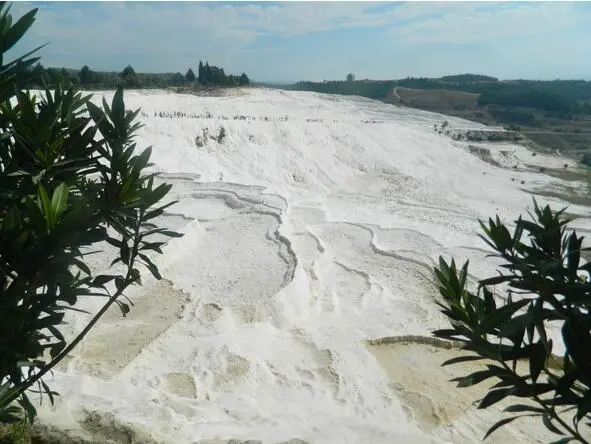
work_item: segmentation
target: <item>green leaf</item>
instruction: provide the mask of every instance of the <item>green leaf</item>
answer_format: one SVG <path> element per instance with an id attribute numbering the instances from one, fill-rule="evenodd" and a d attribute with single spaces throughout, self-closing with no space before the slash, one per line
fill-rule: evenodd
<path id="1" fill-rule="evenodd" d="M 138 254 L 144 262 L 144 264 L 149 270 L 152 274 L 157 280 L 161 280 L 162 278 L 155 264 L 145 255 L 141 253 L 138 253 Z"/>
<path id="2" fill-rule="evenodd" d="M 149 196 L 146 200 L 147 205 L 149 206 L 153 205 L 161 200 L 169 192 L 173 185 L 169 184 L 163 183 L 153 190 L 151 192 Z"/>
<path id="3" fill-rule="evenodd" d="M 139 270 L 135 268 L 134 267 L 131 271 L 131 276 L 132 282 L 137 284 L 141 286 L 142 284 L 141 278 L 141 274 Z"/>
<path id="4" fill-rule="evenodd" d="M 175 238 L 179 238 L 184 236 L 184 234 L 168 230 L 163 230 L 158 233 L 164 236 Z"/>
<path id="5" fill-rule="evenodd" d="M 582 316 L 572 313 L 562 327 L 562 334 L 566 348 L 574 363 L 582 370 L 586 372 L 591 368 L 591 365 L 588 358 L 588 351 L 591 347 L 591 337 L 589 333 L 589 328 L 586 321 L 582 319 Z"/>
<path id="6" fill-rule="evenodd" d="M 50 347 L 50 355 L 52 359 L 54 359 L 64 350 L 66 346 L 66 342 L 58 342 Z"/>
<path id="7" fill-rule="evenodd" d="M 115 279 L 116 276 L 112 275 L 99 275 L 94 278 L 91 285 L 100 287 L 105 285 L 107 283 L 114 279 Z"/>
<path id="8" fill-rule="evenodd" d="M 460 334 L 457 330 L 453 329 L 439 329 L 441 330 L 436 330 L 431 333 L 436 337 L 437 337 L 450 340 L 455 340 L 456 338 L 455 337 L 460 335 Z"/>
<path id="9" fill-rule="evenodd" d="M 120 276 L 116 276 L 115 279 L 115 285 L 118 292 L 122 292 L 125 287 L 125 280 Z"/>
<path id="10" fill-rule="evenodd" d="M 80 260 L 76 258 L 72 259 L 72 261 L 78 268 L 88 275 L 91 275 L 91 271 L 87 264 Z"/>
<path id="11" fill-rule="evenodd" d="M 124 239 L 121 241 L 120 256 L 123 262 L 124 263 L 128 265 L 131 257 L 131 252 L 129 247 L 126 241 Z"/>
<path id="12" fill-rule="evenodd" d="M 165 209 L 173 205 L 179 201 L 174 201 L 169 203 L 168 203 L 156 209 L 146 212 L 143 218 L 144 221 L 146 221 L 159 216 L 163 213 Z"/>
<path id="13" fill-rule="evenodd" d="M 484 409 L 500 401 L 506 397 L 511 394 L 511 389 L 502 388 L 504 389 L 499 389 L 490 391 L 481 401 L 478 406 L 479 409 Z"/>
<path id="14" fill-rule="evenodd" d="M 6 212 L 2 221 L 2 230 L 6 231 L 10 230 L 21 227 L 21 221 L 20 212 L 16 206 L 12 206 Z"/>
<path id="15" fill-rule="evenodd" d="M 514 278 L 512 276 L 504 275 L 501 275 L 497 276 L 485 279 L 479 281 L 479 285 L 484 286 L 492 286 L 500 284 L 509 281 Z"/>
<path id="16" fill-rule="evenodd" d="M 33 422 L 36 416 L 37 412 L 35 408 L 25 393 L 23 393 L 18 400 L 18 402 L 24 410 L 29 421 Z"/>
<path id="17" fill-rule="evenodd" d="M 495 431 L 501 427 L 519 418 L 519 416 L 513 416 L 511 417 L 505 418 L 498 421 L 491 427 L 488 430 L 485 435 L 483 439 L 485 440 L 489 436 Z"/>
<path id="18" fill-rule="evenodd" d="M 97 126 L 102 135 L 106 138 L 111 136 L 113 132 L 114 128 L 108 121 L 103 111 L 97 106 L 91 102 L 88 102 L 87 106 L 87 110 Z"/>
<path id="19" fill-rule="evenodd" d="M 479 383 L 494 376 L 498 376 L 496 372 L 490 369 L 488 370 L 477 371 L 467 376 L 452 379 L 452 381 L 458 381 L 457 387 L 468 387 Z"/>
<path id="20" fill-rule="evenodd" d="M 544 413 L 545 410 L 543 408 L 522 404 L 515 404 L 510 406 L 509 406 L 502 411 L 507 412 L 523 412 Z"/>
<path id="21" fill-rule="evenodd" d="M 139 247 L 139 251 L 151 250 L 163 254 L 163 252 L 160 247 L 166 243 L 164 242 L 158 242 L 152 243 L 144 242 L 140 248 Z"/>
<path id="22" fill-rule="evenodd" d="M 123 87 L 118 87 L 113 97 L 111 107 L 111 120 L 113 121 L 114 127 L 120 130 L 125 129 L 125 108 L 123 98 Z"/>
<path id="23" fill-rule="evenodd" d="M 542 370 L 545 366 L 546 360 L 546 350 L 544 344 L 540 341 L 529 346 L 529 363 L 530 375 L 533 382 L 536 382 Z"/>
<path id="24" fill-rule="evenodd" d="M 552 419 L 547 412 L 542 415 L 542 420 L 547 429 L 557 434 L 563 435 L 565 434 L 552 423 Z"/>
<path id="25" fill-rule="evenodd" d="M 440 365 L 443 367 L 447 365 L 456 364 L 461 362 L 478 361 L 482 360 L 483 359 L 487 359 L 486 357 L 482 356 L 460 356 L 456 358 L 449 359 L 442 364 Z"/>
<path id="26" fill-rule="evenodd" d="M 479 331 L 483 333 L 491 333 L 503 324 L 509 321 L 514 313 L 531 302 L 529 299 L 522 299 L 522 300 L 510 303 L 508 303 L 489 315 L 478 327 Z"/>
<path id="27" fill-rule="evenodd" d="M 51 204 L 47 193 L 43 185 L 44 184 L 39 183 L 38 190 L 38 204 L 44 216 L 45 216 L 46 228 L 49 229 L 53 228 L 54 224 L 54 216 Z"/>
<path id="28" fill-rule="evenodd" d="M 23 418 L 22 417 L 22 410 L 18 407 L 14 405 L 12 405 L 5 407 L 0 407 L 0 424 L 13 424 L 18 422 L 22 422 Z"/>
<path id="29" fill-rule="evenodd" d="M 576 417 L 577 423 L 591 411 L 591 390 L 588 390 L 583 399 L 579 404 L 578 407 Z"/>
<path id="30" fill-rule="evenodd" d="M 68 198 L 68 187 L 63 182 L 58 185 L 54 191 L 51 202 L 52 210 L 56 220 L 60 217 L 62 213 L 66 206 Z"/>
<path id="31" fill-rule="evenodd" d="M 54 405 L 54 395 L 58 395 L 58 393 L 50 390 L 50 389 L 46 383 L 41 379 L 40 382 L 45 392 L 48 396 L 50 400 L 51 405 Z"/>
<path id="32" fill-rule="evenodd" d="M 65 341 L 65 339 L 61 333 L 55 326 L 51 325 L 50 325 L 47 327 L 54 336 L 55 337 L 60 341 L 66 342 Z"/>
<path id="33" fill-rule="evenodd" d="M 124 317 L 126 317 L 126 315 L 130 312 L 130 308 L 129 305 L 123 302 L 119 301 L 117 301 L 117 303 L 121 310 L 123 318 Z"/>
<path id="34" fill-rule="evenodd" d="M 138 156 L 137 157 L 134 164 L 134 170 L 137 174 L 146 167 L 147 164 L 151 155 L 152 149 L 151 147 L 148 147 Z"/>
<path id="35" fill-rule="evenodd" d="M 3 37 L 1 43 L 1 50 L 0 52 L 5 53 L 20 40 L 25 33 L 31 26 L 35 20 L 35 16 L 38 11 L 38 8 L 35 8 L 24 15 L 17 21 Z"/>

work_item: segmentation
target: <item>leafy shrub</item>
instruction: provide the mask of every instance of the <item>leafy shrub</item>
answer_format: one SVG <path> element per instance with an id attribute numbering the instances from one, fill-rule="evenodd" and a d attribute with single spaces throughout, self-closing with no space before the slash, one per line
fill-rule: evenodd
<path id="1" fill-rule="evenodd" d="M 462 349 L 472 354 L 445 361 L 442 365 L 481 360 L 485 361 L 482 370 L 454 379 L 459 387 L 467 387 L 492 378 L 497 381 L 479 403 L 477 408 L 486 408 L 506 398 L 515 397 L 529 402 L 518 401 L 505 409 L 513 415 L 499 421 L 490 428 L 485 437 L 498 428 L 522 416 L 540 417 L 547 429 L 566 436 L 557 442 L 565 443 L 570 441 L 589 442 L 580 431 L 581 421 L 588 420 L 591 409 L 591 315 L 588 308 L 591 304 L 590 262 L 581 263 L 582 244 L 583 238 L 566 230 L 568 220 L 562 217 L 564 210 L 553 212 L 548 205 L 541 209 L 534 200 L 534 221 L 518 219 L 512 235 L 498 217 L 481 226 L 486 236 L 480 236 L 504 262 L 498 275 L 480 281 L 476 293 L 467 289 L 468 261 L 458 270 L 453 259 L 450 264 L 441 258 L 435 273 L 442 299 L 438 304 L 451 323 L 451 328 L 434 331 L 436 337 L 464 342 Z M 553 356 L 553 340 L 548 336 L 547 328 L 550 322 L 560 325 L 566 351 L 562 357 Z M 508 288 L 506 298 L 502 301 L 493 295 L 489 287 L 504 283 Z M 528 363 L 527 370 L 517 366 L 518 362 Z"/>
<path id="2" fill-rule="evenodd" d="M 147 255 L 151 251 L 159 253 L 164 242 L 151 242 L 152 235 L 174 237 L 179 235 L 158 227 L 150 222 L 175 202 L 159 205 L 172 186 L 167 184 L 155 185 L 155 175 L 146 173 L 150 157 L 151 147 L 136 155 L 134 133 L 141 125 L 135 121 L 139 111 L 126 111 L 121 88 L 117 90 L 110 105 L 104 99 L 102 109 L 72 89 L 63 90 L 59 82 L 53 91 L 46 89 L 39 98 L 21 90 L 32 80 L 26 68 L 38 59 L 26 59 L 30 54 L 6 64 L 0 59 L 0 383 L 0 423 L 18 421 L 23 412 L 15 403 L 24 409 L 24 417 L 32 421 L 37 411 L 26 394 L 34 384 L 53 401 L 54 395 L 42 378 L 74 348 L 113 304 L 118 304 L 124 316 L 131 308 L 120 298 L 131 284 L 141 285 L 140 262 L 159 280 L 158 269 Z M 75 307 L 80 297 L 103 296 L 106 302 L 80 333 L 69 344 L 60 330 L 66 309 L 80 310 Z M 0 50 L 4 52 L 14 45 L 32 25 L 37 10 L 31 11 L 14 23 L 3 2 L 0 6 Z M 98 248 L 108 242 L 119 250 L 111 265 L 122 262 L 124 272 L 95 275 L 87 265 L 83 251 Z"/>

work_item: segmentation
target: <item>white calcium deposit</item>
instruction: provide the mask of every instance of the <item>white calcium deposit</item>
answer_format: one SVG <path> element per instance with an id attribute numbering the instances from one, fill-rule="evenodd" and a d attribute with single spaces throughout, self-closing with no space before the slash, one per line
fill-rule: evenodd
<path id="1" fill-rule="evenodd" d="M 493 276 L 497 262 L 484 256 L 490 252 L 479 236 L 478 220 L 499 214 L 508 224 L 532 208 L 532 191 L 560 189 L 564 181 L 540 172 L 538 166 L 577 168 L 566 158 L 532 153 L 522 146 L 455 141 L 432 128 L 447 120 L 451 129 L 483 129 L 479 124 L 359 98 L 252 88 L 232 92 L 223 97 L 202 97 L 164 92 L 125 92 L 126 108 L 141 108 L 144 127 L 137 133 L 138 148 L 153 146 L 153 169 L 162 173 L 161 180 L 174 184 L 169 198 L 179 200 L 157 222 L 186 234 L 169 242 L 156 260 L 164 279 L 158 282 L 144 272 L 144 285 L 127 292 L 135 305 L 125 319 L 114 307 L 46 383 L 61 394 L 52 409 L 46 399 L 41 410 L 41 422 L 102 442 L 214 443 L 232 440 L 268 443 L 305 442 L 312 444 L 477 443 L 494 422 L 503 417 L 502 404 L 478 411 L 471 403 L 484 395 L 486 384 L 459 390 L 449 379 L 480 367 L 476 363 L 441 368 L 440 364 L 459 352 L 419 339 L 448 324 L 434 302 L 439 296 L 432 283 L 432 267 L 440 255 L 460 261 L 471 259 L 471 280 Z M 514 422 L 495 433 L 487 443 L 550 441 L 550 437 L 539 420 Z M 65 327 L 70 336 L 84 327 L 90 316 L 71 312 Z M 88 256 L 96 271 L 106 271 L 114 252 L 106 247 L 103 254 Z M 587 233 L 589 209 L 571 204 L 569 212 L 584 216 L 572 225 Z M 79 306 L 95 312 L 103 300 L 82 300 Z M 488 160 L 475 154 L 469 145 L 488 149 Z M 566 203 L 540 197 L 538 202 L 560 208 Z M 96 93 L 93 101 L 111 100 L 113 92 Z M 222 126 L 226 134 L 221 143 L 202 134 L 217 136 Z"/>

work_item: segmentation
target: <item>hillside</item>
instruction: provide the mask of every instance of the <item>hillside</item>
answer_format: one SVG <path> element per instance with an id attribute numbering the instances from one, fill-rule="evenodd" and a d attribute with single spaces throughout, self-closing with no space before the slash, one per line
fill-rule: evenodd
<path id="1" fill-rule="evenodd" d="M 520 145 L 459 142 L 433 130 L 442 116 L 361 98 L 250 88 L 222 97 L 200 97 L 163 92 L 127 91 L 126 104 L 131 108 L 141 107 L 143 126 L 136 139 L 139 148 L 152 144 L 154 168 L 174 185 L 170 197 L 180 201 L 162 216 L 162 224 L 186 233 L 183 238 L 171 240 L 157 259 L 164 281 L 149 280 L 129 294 L 135 305 L 125 319 L 117 312 L 108 313 L 56 373 L 51 386 L 60 393 L 55 411 L 45 405 L 41 410 L 41 422 L 98 442 L 221 443 L 231 442 L 360 444 L 423 443 L 474 444 L 502 414 L 498 408 L 478 412 L 469 404 L 481 395 L 478 387 L 460 391 L 448 380 L 466 369 L 441 367 L 444 360 L 457 355 L 457 350 L 430 339 L 430 331 L 446 324 L 434 301 L 437 296 L 428 276 L 439 254 L 471 259 L 472 281 L 494 271 L 483 242 L 477 237 L 478 219 L 500 214 L 509 223 L 531 206 L 531 192 L 551 196 L 542 200 L 562 207 L 562 192 L 567 186 L 571 195 L 588 195 L 583 178 L 572 161 L 540 154 L 536 156 Z M 514 422 L 486 440 L 491 443 L 550 441 L 544 428 L 526 420 Z M 572 224 L 580 234 L 589 235 L 591 210 L 581 205 L 570 205 L 569 212 L 583 216 Z M 450 117 L 448 125 L 455 130 L 482 130 L 484 125 Z M 74 331 L 84 324 L 87 315 L 70 312 L 67 327 Z M 568 180 L 553 175 L 566 161 L 573 174 Z M 87 256 L 95 269 L 107 268 L 103 255 Z M 85 300 L 81 307 L 93 312 L 101 301 Z M 93 100 L 110 99 L 113 92 L 98 93 Z"/>
<path id="2" fill-rule="evenodd" d="M 348 95 L 358 95 L 387 102 L 463 118 L 488 125 L 502 125 L 516 129 L 530 141 L 530 145 L 552 151 L 559 150 L 579 159 L 583 153 L 591 148 L 591 82 L 582 81 L 539 81 L 523 80 L 503 81 L 487 76 L 465 74 L 438 78 L 409 78 L 386 82 L 360 81 L 350 82 L 342 81 L 317 83 L 299 82 L 289 89 Z"/>

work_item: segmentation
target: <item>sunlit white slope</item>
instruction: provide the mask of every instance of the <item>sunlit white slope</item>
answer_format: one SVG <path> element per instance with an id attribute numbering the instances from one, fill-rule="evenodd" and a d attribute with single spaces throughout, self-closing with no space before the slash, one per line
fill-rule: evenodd
<path id="1" fill-rule="evenodd" d="M 298 438 L 310 443 L 475 443 L 500 415 L 498 407 L 482 412 L 468 406 L 483 392 L 459 390 L 446 381 L 455 375 L 438 366 L 451 353 L 428 344 L 366 341 L 403 335 L 430 336 L 430 331 L 446 324 L 433 301 L 437 295 L 430 282 L 430 268 L 439 255 L 471 259 L 473 277 L 485 276 L 495 271 L 477 234 L 477 220 L 498 214 L 511 221 L 532 205 L 529 190 L 556 185 L 558 180 L 526 168 L 526 164 L 561 165 L 570 161 L 539 155 L 534 158 L 525 148 L 513 145 L 489 146 L 520 167 L 516 169 L 496 167 L 473 155 L 465 142 L 455 142 L 432 129 L 446 119 L 452 128 L 481 128 L 478 124 L 361 99 L 250 88 L 227 97 L 200 97 L 167 93 L 127 92 L 126 107 L 142 107 L 144 126 L 137 135 L 139 147 L 152 145 L 154 166 L 173 187 L 172 196 L 180 201 L 160 222 L 186 233 L 184 238 L 172 240 L 158 259 L 165 281 L 145 279 L 145 286 L 130 293 L 137 305 L 126 319 L 110 312 L 56 376 L 52 386 L 63 395 L 55 412 L 43 410 L 45 422 L 65 425 L 68 412 L 93 438 L 106 440 L 125 430 L 137 439 L 187 443 L 210 439 L 251 439 L 273 444 Z M 534 436 L 546 439 L 536 423 L 515 423 L 490 438 L 491 442 L 532 442 Z M 86 318 L 71 317 L 72 329 L 80 328 Z M 570 211 L 587 217 L 589 210 L 573 206 Z M 226 135 L 218 141 L 203 135 L 217 136 L 223 126 Z M 577 222 L 583 233 L 588 227 L 584 219 Z M 106 267 L 99 257 L 94 266 Z"/>

